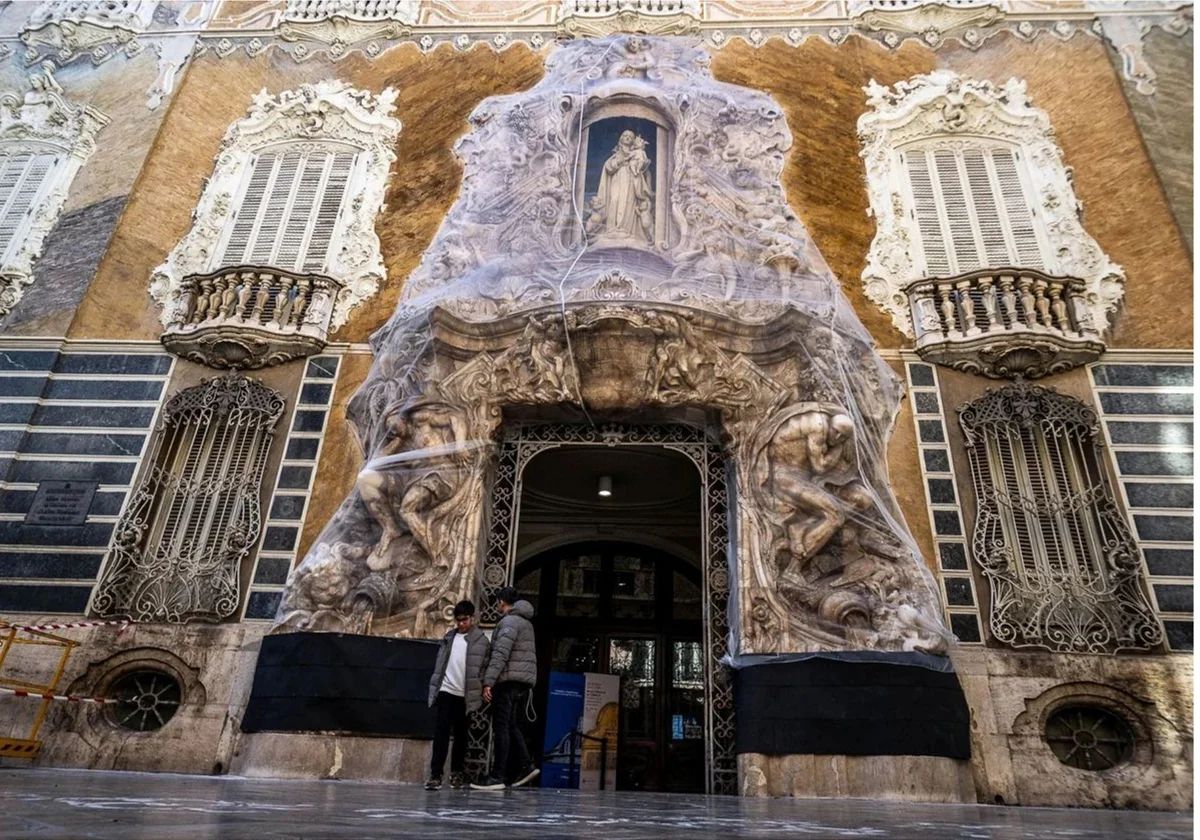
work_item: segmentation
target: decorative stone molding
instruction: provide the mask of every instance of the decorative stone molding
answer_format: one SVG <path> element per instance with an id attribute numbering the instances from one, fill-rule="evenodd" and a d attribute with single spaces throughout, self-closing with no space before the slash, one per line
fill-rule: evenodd
<path id="1" fill-rule="evenodd" d="M 858 127 L 866 169 L 871 209 L 877 227 L 862 280 L 868 297 L 891 315 L 894 325 L 908 336 L 915 336 L 907 290 L 916 281 L 930 279 L 916 247 L 919 239 L 906 172 L 899 155 L 904 148 L 960 149 L 991 141 L 1019 151 L 1029 192 L 1033 222 L 1040 240 L 1046 242 L 1042 259 L 1046 274 L 1083 281 L 1082 300 L 1095 333 L 1103 333 L 1123 294 L 1124 272 L 1112 262 L 1080 225 L 1081 206 L 1075 195 L 1069 173 L 1045 112 L 1031 106 L 1023 82 L 1011 78 L 1002 88 L 986 81 L 963 78 L 945 69 L 885 87 L 873 82 L 865 89 L 869 110 L 859 118 Z M 1040 266 L 1014 266 L 1022 270 Z"/>
<path id="2" fill-rule="evenodd" d="M 996 641 L 1018 648 L 1035 648 L 1074 653 L 1115 653 L 1122 650 L 1146 650 L 1162 645 L 1163 630 L 1142 588 L 1142 566 L 1137 544 L 1114 498 L 1101 465 L 1096 413 L 1082 402 L 1041 386 L 1020 383 L 991 391 L 958 410 L 974 478 L 977 510 L 973 534 L 973 555 L 990 583 L 990 630 Z"/>
<path id="3" fill-rule="evenodd" d="M 254 369 L 282 363 L 320 352 L 326 344 L 333 303 L 338 297 L 340 285 L 328 277 L 240 266 L 185 278 L 181 292 L 185 315 L 181 320 L 168 326 L 161 338 L 165 347 L 174 354 L 217 369 Z"/>
<path id="4" fill-rule="evenodd" d="M 561 35 L 571 37 L 601 37 L 623 32 L 656 35 L 688 35 L 699 34 L 700 0 L 561 0 L 558 29 Z"/>
<path id="5" fill-rule="evenodd" d="M 17 233 L 0 268 L 0 317 L 5 316 L 20 299 L 25 287 L 33 280 L 33 263 L 41 254 L 46 236 L 55 224 L 66 200 L 70 186 L 77 172 L 95 151 L 97 134 L 110 120 L 93 107 L 72 104 L 63 97 L 63 90 L 52 75 L 52 65 L 45 63 L 41 72 L 30 75 L 30 92 L 7 91 L 0 95 L 0 156 L 25 155 L 52 155 L 56 158 L 46 175 L 27 219 Z"/>
<path id="6" fill-rule="evenodd" d="M 286 41 L 313 41 L 329 45 L 330 51 L 336 55 L 350 45 L 374 39 L 403 37 L 409 34 L 418 17 L 419 0 L 288 0 L 278 28 L 279 37 Z"/>
<path id="7" fill-rule="evenodd" d="M 928 46 L 937 46 L 951 33 L 973 31 L 973 27 L 991 26 L 1006 17 L 999 4 L 988 0 L 943 0 L 939 2 L 879 2 L 875 0 L 850 2 L 850 15 L 854 27 L 873 33 L 883 33 L 881 37 L 890 46 L 899 43 L 901 36 L 918 35 Z"/>
<path id="8" fill-rule="evenodd" d="M 97 65 L 121 52 L 133 57 L 144 48 L 136 37 L 151 24 L 158 1 L 153 0 L 44 0 L 34 12 L 20 38 L 27 47 L 26 58 L 30 64 L 51 58 L 61 66 L 87 55 Z"/>
<path id="9" fill-rule="evenodd" d="M 357 156 L 320 276 L 328 280 L 327 290 L 338 289 L 329 313 L 315 303 L 308 308 L 303 322 L 313 327 L 311 339 L 340 327 L 356 305 L 376 292 L 385 275 L 374 219 L 383 205 L 387 175 L 395 155 L 393 148 L 402 124 L 392 116 L 397 90 L 388 87 L 378 95 L 354 89 L 344 82 L 329 80 L 271 96 L 265 89 L 255 96 L 249 114 L 229 128 L 193 216 L 193 227 L 151 276 L 150 294 L 163 308 L 161 319 L 168 332 L 177 336 L 200 325 L 189 322 L 195 316 L 196 282 L 234 266 L 219 265 L 219 246 L 235 211 L 234 206 L 254 156 L 263 149 L 279 149 L 293 143 L 305 149 L 355 150 Z M 271 342 L 284 336 L 262 337 L 267 347 L 252 358 L 276 358 Z M 254 266 L 279 279 L 290 275 L 271 266 Z M 230 358 L 224 355 L 211 359 L 216 367 L 229 366 Z M 253 327 L 260 332 L 272 330 L 269 321 Z M 248 322 L 257 320 L 243 312 Z"/>
<path id="10" fill-rule="evenodd" d="M 1035 270 L 986 269 L 949 278 L 918 280 L 906 287 L 916 335 L 916 349 L 922 359 L 991 378 L 1018 378 L 1033 379 L 1074 368 L 1098 358 L 1105 348 L 1101 337 L 1093 327 L 1087 307 L 1083 280 L 1050 276 Z"/>

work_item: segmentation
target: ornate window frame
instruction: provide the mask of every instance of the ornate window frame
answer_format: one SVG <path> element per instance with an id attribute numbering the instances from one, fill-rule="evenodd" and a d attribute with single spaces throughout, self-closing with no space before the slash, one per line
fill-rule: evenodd
<path id="1" fill-rule="evenodd" d="M 1113 263 L 1081 225 L 1081 206 L 1047 114 L 1030 103 L 1024 82 L 1011 77 L 1004 85 L 963 77 L 950 70 L 939 70 L 886 87 L 873 81 L 864 89 L 869 110 L 858 119 L 858 131 L 866 170 L 870 209 L 877 228 L 862 277 L 867 296 L 890 315 L 896 327 L 909 337 L 915 336 L 906 289 L 912 282 L 926 278 L 909 184 L 900 152 L 918 145 L 1003 145 L 1020 152 L 1022 176 L 1039 239 L 1044 243 L 1045 271 L 1052 275 L 1081 279 L 1085 284 L 1084 299 L 1093 324 L 1102 332 L 1123 296 L 1125 276 L 1122 267 Z M 1041 268 L 1032 265 L 1008 268 Z"/>
<path id="2" fill-rule="evenodd" d="M 22 297 L 25 289 L 33 280 L 33 264 L 42 253 L 46 237 L 58 220 L 74 177 L 96 149 L 96 135 L 110 119 L 92 107 L 70 103 L 52 74 L 51 65 L 45 64 L 41 73 L 31 74 L 29 92 L 7 91 L 0 95 L 0 159 L 18 155 L 55 156 L 7 249 L 0 253 L 0 317 L 6 316 Z"/>
<path id="3" fill-rule="evenodd" d="M 167 401 L 141 484 L 119 519 L 89 611 L 96 615 L 165 622 L 221 621 L 236 615 L 240 604 L 242 562 L 257 542 L 261 526 L 260 495 L 265 464 L 285 402 L 279 394 L 255 380 L 233 373 L 181 390 Z"/>
<path id="4" fill-rule="evenodd" d="M 1142 586 L 1142 561 L 1130 527 L 1114 499 L 1100 453 L 1098 418 L 1095 411 L 1077 399 L 1040 386 L 1020 383 L 990 391 L 958 409 L 972 473 L 976 502 L 972 553 L 990 584 L 990 631 L 997 641 L 1016 648 L 1036 648 L 1075 653 L 1110 653 L 1159 647 L 1164 633 Z"/>
<path id="5" fill-rule="evenodd" d="M 149 293 L 162 308 L 161 321 L 168 328 L 185 318 L 184 279 L 214 271 L 220 246 L 237 213 L 237 198 L 243 194 L 255 155 L 267 150 L 279 150 L 295 143 L 308 148 L 328 147 L 333 152 L 353 147 L 358 155 L 332 237 L 322 273 L 341 284 L 329 327 L 330 332 L 343 324 L 355 306 L 375 293 L 386 276 L 374 219 L 383 208 L 388 171 L 396 156 L 393 148 L 402 123 L 392 115 L 397 91 L 390 87 L 377 94 L 355 89 L 343 81 L 327 80 L 271 95 L 264 88 L 255 98 L 247 116 L 229 127 L 196 209 L 191 229 L 152 274 Z"/>

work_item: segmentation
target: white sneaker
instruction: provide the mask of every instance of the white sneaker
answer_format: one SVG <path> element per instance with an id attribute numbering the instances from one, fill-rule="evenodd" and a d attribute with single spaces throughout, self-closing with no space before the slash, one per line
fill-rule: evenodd
<path id="1" fill-rule="evenodd" d="M 536 767 L 532 767 L 526 774 L 513 783 L 512 787 L 520 787 L 530 782 L 538 777 L 541 771 Z"/>

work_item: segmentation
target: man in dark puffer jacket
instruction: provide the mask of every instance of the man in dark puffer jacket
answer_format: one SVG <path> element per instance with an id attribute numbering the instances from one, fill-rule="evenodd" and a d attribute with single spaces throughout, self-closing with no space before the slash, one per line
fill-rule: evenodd
<path id="1" fill-rule="evenodd" d="M 538 776 L 539 770 L 534 766 L 518 722 L 528 706 L 531 690 L 536 683 L 537 665 L 534 629 L 530 620 L 535 613 L 529 601 L 520 600 L 514 587 L 505 587 L 497 593 L 502 618 L 493 632 L 491 656 L 483 681 L 483 695 L 485 702 L 491 702 L 494 749 L 492 772 L 482 784 L 473 784 L 472 788 L 484 790 L 502 790 L 508 782 L 514 786 L 524 785 Z"/>

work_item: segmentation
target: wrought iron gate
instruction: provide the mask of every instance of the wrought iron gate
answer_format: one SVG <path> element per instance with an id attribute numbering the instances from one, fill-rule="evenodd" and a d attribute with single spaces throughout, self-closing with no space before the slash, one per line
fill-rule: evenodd
<path id="1" fill-rule="evenodd" d="M 658 447 L 680 452 L 696 466 L 701 479 L 701 509 L 703 628 L 705 659 L 705 725 L 706 789 L 708 793 L 737 794 L 737 770 L 734 746 L 734 718 L 731 673 L 721 661 L 728 651 L 730 582 L 729 559 L 729 500 L 726 462 L 719 444 L 708 438 L 703 429 L 679 425 L 600 425 L 540 424 L 508 427 L 500 444 L 496 472 L 490 498 L 490 520 L 480 583 L 481 621 L 493 625 L 499 618 L 494 595 L 498 589 L 513 582 L 524 468 L 534 456 L 547 450 L 569 446 Z M 472 721 L 467 763 L 471 772 L 487 771 L 489 727 L 479 712 Z"/>

